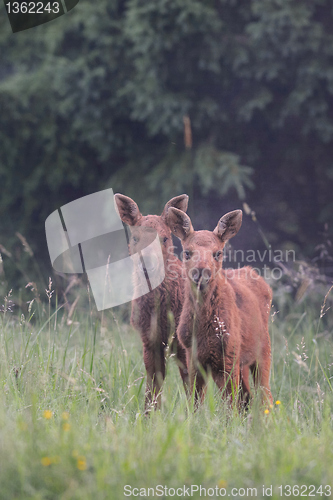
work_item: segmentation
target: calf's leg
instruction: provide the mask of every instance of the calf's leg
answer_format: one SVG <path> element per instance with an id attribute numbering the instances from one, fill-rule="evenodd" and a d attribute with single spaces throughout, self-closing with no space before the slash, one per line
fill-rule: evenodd
<path id="1" fill-rule="evenodd" d="M 186 354 L 184 348 L 180 345 L 178 339 L 176 342 L 176 355 L 177 363 L 179 370 L 183 383 L 186 394 L 188 395 L 189 391 L 189 375 L 187 367 Z"/>
<path id="2" fill-rule="evenodd" d="M 205 394 L 206 380 L 203 373 L 199 368 L 198 362 L 197 358 L 193 356 L 192 349 L 190 348 L 186 350 L 186 363 L 188 372 L 189 386 L 189 390 L 188 394 L 190 398 L 194 393 L 194 403 L 196 409 L 200 402 L 204 401 Z"/>
<path id="3" fill-rule="evenodd" d="M 219 388 L 221 392 L 224 391 L 225 395 L 232 405 L 235 403 L 238 404 L 238 399 L 239 395 L 238 394 L 240 383 L 240 369 L 239 365 L 235 365 L 230 372 L 226 371 L 220 371 L 217 373 L 213 373 L 213 378 L 215 382 Z"/>
<path id="4" fill-rule="evenodd" d="M 241 383 L 241 400 L 244 407 L 247 408 L 249 404 L 251 395 L 250 383 L 249 378 L 250 369 L 249 366 L 243 366 L 240 371 Z"/>
<path id="5" fill-rule="evenodd" d="M 271 394 L 269 381 L 270 377 L 270 353 L 268 356 L 251 366 L 251 370 L 254 380 L 254 384 L 257 390 L 259 389 L 261 392 L 261 396 L 263 405 L 272 404 L 273 402 L 272 394 Z"/>
<path id="6" fill-rule="evenodd" d="M 165 362 L 164 347 L 160 342 L 148 345 L 144 345 L 144 359 L 147 375 L 147 383 L 145 397 L 145 411 L 146 413 L 153 408 L 161 408 L 161 389 L 165 376 Z"/>

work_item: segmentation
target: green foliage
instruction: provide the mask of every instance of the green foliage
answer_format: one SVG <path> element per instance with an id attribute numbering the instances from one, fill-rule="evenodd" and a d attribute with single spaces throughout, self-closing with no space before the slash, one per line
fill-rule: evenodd
<path id="1" fill-rule="evenodd" d="M 155 487 L 159 484 L 172 488 L 201 484 L 205 488 L 225 487 L 228 495 L 232 488 L 258 488 L 257 498 L 263 498 L 262 485 L 273 485 L 274 498 L 278 498 L 278 485 L 330 485 L 333 472 L 332 431 L 332 320 L 328 313 L 319 319 L 323 299 L 322 295 L 317 302 L 312 300 L 297 307 L 284 306 L 284 311 L 273 315 L 270 329 L 272 341 L 272 362 L 271 385 L 274 401 L 280 401 L 266 414 L 255 397 L 248 415 L 226 406 L 210 379 L 204 405 L 195 413 L 187 401 L 174 359 L 168 358 L 166 380 L 163 389 L 162 410 L 144 417 L 145 373 L 139 336 L 119 320 L 117 311 L 103 313 L 102 317 L 95 318 L 86 310 L 77 310 L 83 305 L 80 299 L 73 317 L 63 308 L 51 314 L 41 310 L 35 301 L 29 313 L 18 318 L 11 313 L 6 300 L 0 314 L 0 331 L 2 346 L 0 353 L 0 467 L 1 499 L 99 499 L 122 498 L 126 484 L 136 487 Z M 333 302 L 328 296 L 325 311 Z M 50 304 L 55 307 L 55 295 Z M 34 316 L 41 317 L 34 323 Z"/>
<path id="2" fill-rule="evenodd" d="M 332 116 L 333 74 L 331 63 L 333 52 L 333 20 L 331 3 L 327 0 L 314 0 L 310 2 L 267 0 L 221 0 L 217 2 L 198 0 L 148 0 L 102 0 L 96 3 L 81 0 L 78 6 L 66 15 L 50 23 L 12 35 L 4 8 L 0 12 L 0 48 L 2 55 L 0 71 L 0 227 L 3 244 L 12 245 L 15 230 L 27 236 L 40 259 L 46 256 L 43 222 L 49 213 L 66 202 L 109 186 L 136 198 L 143 210 L 159 211 L 170 196 L 186 190 L 194 201 L 226 198 L 232 206 L 245 198 L 263 218 L 264 225 L 274 227 L 271 232 L 276 243 L 292 239 L 304 252 L 311 252 L 318 241 L 319 224 L 332 223 L 331 187 L 333 122 Z M 190 117 L 193 148 L 184 148 L 184 116 Z M 217 215 L 207 212 L 209 219 Z"/>

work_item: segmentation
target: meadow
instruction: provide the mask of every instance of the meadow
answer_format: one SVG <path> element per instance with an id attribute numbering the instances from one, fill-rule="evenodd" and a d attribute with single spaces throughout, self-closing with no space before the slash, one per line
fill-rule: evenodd
<path id="1" fill-rule="evenodd" d="M 331 490 L 333 486 L 332 369 L 333 357 L 331 295 L 326 296 L 329 286 L 297 303 L 281 288 L 275 294 L 270 324 L 272 347 L 271 387 L 274 400 L 273 407 L 261 408 L 258 397 L 254 397 L 249 412 L 238 413 L 222 400 L 213 383 L 209 382 L 205 402 L 198 411 L 187 401 L 173 356 L 168 356 L 166 381 L 163 390 L 161 411 L 153 412 L 147 418 L 144 413 L 145 372 L 139 335 L 129 326 L 128 307 L 96 313 L 92 302 L 81 296 L 75 309 L 66 310 L 53 294 L 52 287 L 47 291 L 46 306 L 34 299 L 25 315 L 11 307 L 11 296 L 4 297 L 0 317 L 0 499 L 34 500 L 69 499 L 173 498 L 273 498 L 307 496 L 318 498 L 332 498 Z"/>

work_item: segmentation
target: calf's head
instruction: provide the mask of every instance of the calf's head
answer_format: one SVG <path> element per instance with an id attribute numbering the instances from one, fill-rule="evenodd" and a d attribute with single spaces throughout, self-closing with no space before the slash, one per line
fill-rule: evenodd
<path id="1" fill-rule="evenodd" d="M 213 232 L 205 230 L 201 231 L 194 231 L 190 218 L 187 214 L 176 208 L 169 208 L 168 223 L 172 232 L 182 240 L 183 250 L 183 259 L 187 276 L 196 288 L 205 291 L 213 281 L 222 268 L 223 254 L 223 249 L 227 240 L 235 236 L 241 227 L 242 219 L 242 210 L 236 210 L 225 214 L 219 221 Z"/>
<path id="2" fill-rule="evenodd" d="M 172 207 L 179 209 L 182 213 L 186 211 L 188 206 L 188 195 L 184 194 L 173 198 L 167 202 L 161 215 L 151 215 L 143 216 L 140 211 L 138 206 L 134 200 L 122 194 L 115 194 L 115 200 L 121 220 L 130 227 L 131 235 L 129 245 L 131 254 L 142 250 L 148 246 L 155 238 L 157 233 L 161 244 L 164 262 L 166 263 L 171 254 L 173 256 L 173 245 L 172 236 L 168 221 L 169 216 L 169 212 Z M 152 252 L 151 259 L 145 255 L 146 267 L 153 269 L 154 265 L 154 256 Z"/>

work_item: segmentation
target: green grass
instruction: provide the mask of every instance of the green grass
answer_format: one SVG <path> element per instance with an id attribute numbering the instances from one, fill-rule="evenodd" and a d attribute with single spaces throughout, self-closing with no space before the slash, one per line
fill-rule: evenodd
<path id="1" fill-rule="evenodd" d="M 145 417 L 143 413 L 145 382 L 141 343 L 138 334 L 107 310 L 101 329 L 101 318 L 82 312 L 73 317 L 72 325 L 67 326 L 63 308 L 49 317 L 49 312 L 34 314 L 41 319 L 35 323 L 8 311 L 0 316 L 0 499 L 124 499 L 124 486 L 149 489 L 158 485 L 174 489 L 200 485 L 207 490 L 207 496 L 213 492 L 207 488 L 225 488 L 227 497 L 235 487 L 233 498 L 264 498 L 263 489 L 272 486 L 273 498 L 280 498 L 278 485 L 296 485 L 333 486 L 332 372 L 332 327 L 329 312 L 319 321 L 320 307 L 312 307 L 310 303 L 283 310 L 274 316 L 271 328 L 273 351 L 271 386 L 274 399 L 282 401 L 266 415 L 255 397 L 250 412 L 241 415 L 227 406 L 210 381 L 205 404 L 194 413 L 187 402 L 174 360 L 170 357 L 162 400 L 162 410 Z M 174 490 L 167 490 L 168 496 L 157 496 L 158 489 L 155 498 L 169 498 Z M 201 494 L 194 492 L 192 498 L 204 498 Z"/>

